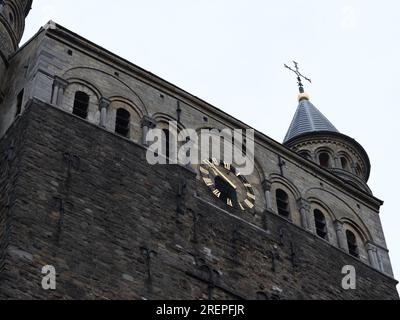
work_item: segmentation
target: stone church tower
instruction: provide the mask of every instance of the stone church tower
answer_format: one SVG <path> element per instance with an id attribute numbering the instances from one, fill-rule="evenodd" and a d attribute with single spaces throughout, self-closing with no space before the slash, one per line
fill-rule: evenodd
<path id="1" fill-rule="evenodd" d="M 17 49 L 25 28 L 25 18 L 28 14 L 31 8 L 32 0 L 20 0 L 16 1 L 6 0 L 0 0 L 0 41 L 1 45 L 0 50 L 0 87 L 5 80 L 5 76 L 9 58 L 14 54 Z M 2 101 L 4 94 L 4 87 L 0 92 L 0 101 Z"/>
<path id="2" fill-rule="evenodd" d="M 211 129 L 249 129 L 249 126 L 206 102 L 51 21 L 22 47 L 18 48 L 31 2 L 20 0 L 1 0 L 0 34 L 1 38 L 0 161 L 0 299 L 7 299 L 384 299 L 399 299 L 379 215 L 382 201 L 374 197 L 367 184 L 370 171 L 369 158 L 362 146 L 353 139 L 339 132 L 318 110 L 304 93 L 300 94 L 298 108 L 283 144 L 277 142 L 260 132 L 254 132 L 255 151 L 244 150 L 243 154 L 254 166 L 254 171 L 244 177 L 237 169 L 223 163 L 152 165 L 145 159 L 149 146 L 145 136 L 153 128 L 166 130 L 170 121 L 177 122 L 177 131 Z M 342 285 L 344 266 L 352 266 L 356 271 L 356 290 L 347 290 Z M 41 286 L 43 278 L 51 268 L 55 271 L 55 290 Z"/>
<path id="3" fill-rule="evenodd" d="M 301 94 L 299 97 L 299 105 L 286 136 L 284 140 L 284 144 L 305 158 L 315 162 L 334 173 L 348 183 L 368 193 L 372 194 L 367 184 L 371 168 L 369 158 L 363 147 L 355 140 L 339 132 L 335 127 L 311 102 L 307 94 Z"/>
<path id="4" fill-rule="evenodd" d="M 367 184 L 371 168 L 369 158 L 363 147 L 355 140 L 339 132 L 333 124 L 312 104 L 308 95 L 300 87 L 299 104 L 294 117 L 284 140 L 283 144 L 290 148 L 304 158 L 315 163 L 339 177 L 346 183 L 371 195 L 373 195 Z M 335 226 L 338 244 L 344 250 L 357 257 L 361 255 L 368 256 L 369 262 L 377 268 L 379 267 L 379 259 L 377 255 L 377 249 L 373 244 L 365 242 L 363 232 L 356 224 L 350 223 L 344 229 L 344 224 L 337 220 Z M 366 245 L 359 247 L 356 243 L 366 243 Z"/>

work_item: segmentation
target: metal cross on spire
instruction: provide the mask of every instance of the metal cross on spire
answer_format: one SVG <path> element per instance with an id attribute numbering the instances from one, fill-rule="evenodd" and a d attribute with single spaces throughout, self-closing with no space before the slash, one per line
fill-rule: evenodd
<path id="1" fill-rule="evenodd" d="M 308 78 L 302 75 L 299 70 L 298 63 L 295 61 L 293 61 L 295 68 L 295 69 L 292 68 L 286 65 L 286 64 L 284 65 L 285 67 L 286 68 L 293 72 L 297 75 L 298 84 L 300 93 L 304 93 L 304 87 L 302 82 L 302 78 L 311 83 L 312 83 L 311 79 Z"/>

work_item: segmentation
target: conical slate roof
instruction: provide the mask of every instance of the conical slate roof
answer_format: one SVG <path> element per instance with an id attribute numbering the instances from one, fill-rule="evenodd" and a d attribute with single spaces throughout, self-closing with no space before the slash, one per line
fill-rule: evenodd
<path id="1" fill-rule="evenodd" d="M 340 133 L 335 127 L 308 99 L 302 99 L 299 103 L 297 110 L 284 140 L 284 144 L 285 143 L 294 138 L 303 134 L 308 133 L 324 131 Z"/>

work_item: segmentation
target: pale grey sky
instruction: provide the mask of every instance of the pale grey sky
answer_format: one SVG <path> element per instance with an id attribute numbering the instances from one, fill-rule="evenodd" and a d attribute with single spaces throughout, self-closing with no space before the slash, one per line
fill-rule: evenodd
<path id="1" fill-rule="evenodd" d="M 400 232 L 396 229 L 400 226 L 398 185 L 400 177 L 395 160 L 400 158 L 399 146 L 400 118 L 399 104 L 400 84 L 400 2 L 396 0 L 282 0 L 278 1 L 266 0 L 148 0 L 144 1 L 132 0 L 34 0 L 33 8 L 27 21 L 25 41 L 50 19 L 171 82 L 240 119 L 278 141 L 283 140 L 297 106 L 297 91 L 295 79 L 282 65 L 295 60 L 299 62 L 303 73 L 313 79 L 313 84 L 305 86 L 313 102 L 341 132 L 354 138 L 364 146 L 371 159 L 372 171 L 369 184 L 375 195 L 385 201 L 381 216 L 396 277 L 400 280 Z"/>

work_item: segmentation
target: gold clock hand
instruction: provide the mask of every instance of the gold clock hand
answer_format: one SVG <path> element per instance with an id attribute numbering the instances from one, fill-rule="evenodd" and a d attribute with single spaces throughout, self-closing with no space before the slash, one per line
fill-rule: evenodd
<path id="1" fill-rule="evenodd" d="M 215 172 L 219 175 L 227 182 L 236 190 L 237 190 L 237 188 L 223 173 L 212 163 L 208 163 L 210 166 L 214 171 Z"/>

